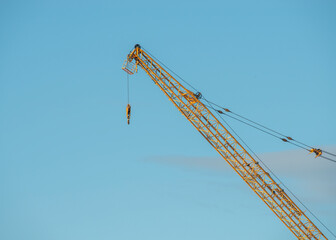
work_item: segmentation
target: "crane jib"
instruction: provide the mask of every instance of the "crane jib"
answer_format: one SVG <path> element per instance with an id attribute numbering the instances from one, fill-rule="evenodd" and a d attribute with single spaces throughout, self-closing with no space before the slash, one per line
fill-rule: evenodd
<path id="1" fill-rule="evenodd" d="M 200 92 L 194 93 L 187 89 L 145 51 L 137 44 L 127 57 L 122 69 L 131 74 L 136 73 L 139 66 L 147 73 L 154 82 L 169 99 L 188 120 L 214 148 L 233 169 L 261 199 L 298 239 L 327 239 L 323 234 L 278 184 L 243 147 L 212 113 L 201 101 L 202 96 Z"/>

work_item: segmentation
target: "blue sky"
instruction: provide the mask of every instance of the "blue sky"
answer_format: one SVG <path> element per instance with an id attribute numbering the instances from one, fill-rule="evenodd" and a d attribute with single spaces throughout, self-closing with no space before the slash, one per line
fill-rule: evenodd
<path id="1" fill-rule="evenodd" d="M 0 7 L 0 238 L 12 240 L 77 239 L 164 239 L 295 239 L 292 235 L 240 178 L 224 164 L 218 172 L 212 168 L 183 166 L 183 159 L 217 159 L 217 154 L 166 98 L 143 71 L 131 77 L 130 92 L 132 111 L 131 126 L 126 125 L 125 108 L 127 103 L 126 88 L 126 74 L 121 69 L 122 64 L 134 44 L 139 43 L 203 93 L 208 99 L 230 108 L 234 111 L 314 146 L 335 149 L 336 55 L 336 3 L 332 1 L 173 1 L 1 1 Z M 306 155 L 308 161 L 315 161 L 303 151 L 299 157 L 295 148 L 230 121 L 235 129 L 257 153 L 270 153 L 262 155 L 265 161 L 280 160 L 273 166 L 280 177 L 335 233 L 335 187 L 324 177 L 311 188 L 301 185 L 304 178 L 311 182 L 317 176 L 334 176 L 335 164 L 322 162 L 324 167 L 311 166 L 308 174 L 301 174 L 304 170 L 300 164 L 287 164 Z M 161 159 L 181 160 L 181 164 L 162 164 Z M 284 152 L 285 162 L 271 152 Z M 330 186 L 330 195 L 324 194 L 326 186 Z M 310 170 L 317 168 L 314 177 Z M 330 239 L 330 234 L 321 228 Z"/>

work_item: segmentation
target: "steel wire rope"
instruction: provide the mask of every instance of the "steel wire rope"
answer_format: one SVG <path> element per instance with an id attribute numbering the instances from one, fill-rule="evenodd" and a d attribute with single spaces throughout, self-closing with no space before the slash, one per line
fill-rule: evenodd
<path id="1" fill-rule="evenodd" d="M 206 104 L 204 105 L 211 108 L 216 112 L 231 118 L 234 119 L 251 127 L 261 131 L 274 137 L 284 141 L 284 139 L 277 136 L 273 134 L 255 126 L 232 116 L 228 114 L 222 112 L 218 112 L 218 110 Z M 295 143 L 286 140 L 286 142 L 287 142 L 298 147 L 308 151 L 310 152 L 310 149 L 308 149 Z M 336 163 L 336 160 L 320 155 L 319 157 L 323 158 L 325 159 Z M 329 153 L 323 150 L 323 152 L 333 155 L 335 155 L 330 153 Z M 210 103 L 212 102 L 208 101 L 205 98 L 205 100 Z"/>
<path id="2" fill-rule="evenodd" d="M 230 115 L 222 112 L 217 112 L 219 111 L 206 104 L 204 105 L 211 108 L 216 112 L 231 118 L 234 119 L 251 127 L 261 131 L 272 136 L 281 140 L 284 141 L 283 138 L 282 138 L 271 133 L 264 130 L 246 122 Z M 309 151 L 310 150 L 306 148 L 292 142 L 289 142 L 289 143 L 305 150 Z M 210 101 L 205 100 L 210 103 Z"/>
<path id="3" fill-rule="evenodd" d="M 284 141 L 285 140 L 273 134 L 262 129 L 252 125 L 246 122 L 234 117 L 230 115 L 220 111 L 220 112 L 216 109 L 206 104 L 204 105 L 211 108 L 216 112 L 231 118 L 234 119 L 251 127 L 261 131 L 274 137 Z M 308 149 L 304 147 L 287 140 L 284 142 L 287 142 L 298 147 L 308 151 L 310 152 L 310 149 Z M 336 160 L 320 155 L 319 157 L 320 157 L 333 162 L 336 162 Z M 331 155 L 336 156 L 336 155 L 335 155 L 324 150 L 323 151 L 323 152 Z M 209 101 L 204 98 L 208 103 L 213 103 Z M 215 105 L 214 103 L 213 105 Z"/>
<path id="4" fill-rule="evenodd" d="M 128 105 L 129 103 L 129 74 L 127 73 L 126 72 L 127 76 L 127 95 Z"/>
<path id="5" fill-rule="evenodd" d="M 336 160 L 333 160 L 333 159 L 320 155 L 322 156 L 318 156 L 324 158 L 325 159 L 336 163 Z"/>
<path id="6" fill-rule="evenodd" d="M 336 154 L 328 152 L 324 150 L 322 151 L 328 154 L 336 157 Z"/>
<path id="7" fill-rule="evenodd" d="M 264 132 L 268 134 L 278 138 L 284 141 L 305 149 L 309 151 L 315 147 L 313 147 L 308 145 L 297 140 L 287 136 L 279 132 L 265 126 L 252 120 L 245 117 L 234 112 L 233 112 L 227 108 L 225 108 L 217 104 L 207 100 L 210 103 L 222 109 L 235 115 L 252 123 L 270 131 L 284 137 L 286 141 L 283 139 L 268 132 L 264 131 L 259 128 L 256 127 L 255 128 Z M 322 152 L 336 157 L 336 154 L 331 153 L 322 149 Z M 309 149 L 303 148 L 303 147 L 293 143 L 292 141 L 296 142 L 300 144 L 309 148 L 311 148 Z M 224 113 L 220 113 L 233 118 L 235 118 L 225 113 Z M 244 123 L 252 127 L 254 127 L 254 126 L 251 125 L 245 122 Z M 236 117 L 235 119 L 239 121 Z M 214 110 L 217 111 L 218 113 L 218 110 Z"/>
<path id="8" fill-rule="evenodd" d="M 237 116 L 246 120 L 262 127 L 277 134 L 287 138 L 287 136 L 278 132 L 267 127 L 256 122 L 245 117 L 234 112 L 233 112 L 227 108 L 225 108 L 217 104 L 210 101 L 207 101 L 210 103 L 231 113 Z"/>

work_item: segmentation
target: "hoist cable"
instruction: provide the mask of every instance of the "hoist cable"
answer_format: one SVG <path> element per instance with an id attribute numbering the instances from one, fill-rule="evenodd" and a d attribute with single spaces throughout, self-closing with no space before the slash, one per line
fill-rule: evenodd
<path id="1" fill-rule="evenodd" d="M 127 95 L 128 105 L 129 103 L 129 74 L 127 73 L 126 72 L 127 76 Z"/>
<path id="2" fill-rule="evenodd" d="M 228 123 L 216 110 L 209 102 L 205 99 L 209 104 L 211 109 L 213 109 L 218 115 L 222 120 L 230 129 L 240 140 L 252 153 L 263 165 L 286 189 L 307 211 L 316 219 L 317 219 L 320 224 L 324 226 L 326 230 L 330 233 L 336 238 L 336 236 L 320 219 L 314 214 L 312 212 L 306 205 L 302 203 L 298 197 L 279 179 L 275 174 L 261 159 L 246 143 L 236 132 Z M 327 159 L 330 160 L 332 159 Z"/>

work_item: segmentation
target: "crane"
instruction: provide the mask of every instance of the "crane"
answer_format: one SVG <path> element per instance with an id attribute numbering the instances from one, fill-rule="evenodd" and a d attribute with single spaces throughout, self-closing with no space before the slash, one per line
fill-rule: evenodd
<path id="1" fill-rule="evenodd" d="M 138 44 L 136 44 L 133 50 L 129 53 L 125 62 L 122 68 L 129 74 L 133 74 L 137 71 L 139 66 L 148 74 L 153 81 L 175 106 L 200 133 L 221 156 L 260 198 L 299 240 L 307 239 L 328 239 L 319 229 L 295 203 L 271 176 L 251 155 L 221 123 L 201 100 L 201 94 L 190 91 L 178 81 Z"/>

